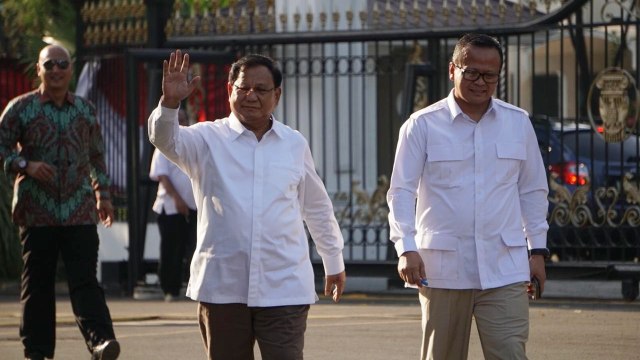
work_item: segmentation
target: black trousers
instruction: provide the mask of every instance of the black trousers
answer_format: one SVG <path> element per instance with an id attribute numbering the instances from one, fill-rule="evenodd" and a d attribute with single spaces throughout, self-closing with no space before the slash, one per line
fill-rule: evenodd
<path id="1" fill-rule="evenodd" d="M 183 214 L 167 215 L 164 211 L 158 215 L 157 219 L 160 237 L 160 255 L 158 272 L 161 288 L 165 294 L 170 294 L 174 296 L 178 296 L 181 288 L 183 279 L 188 279 L 189 275 L 189 268 L 195 247 L 197 232 L 197 212 L 194 210 L 190 210 L 188 219 Z"/>
<path id="2" fill-rule="evenodd" d="M 96 278 L 99 241 L 96 225 L 84 225 L 80 226 L 46 227 L 20 227 L 20 237 L 22 245 L 23 266 L 21 298 L 22 314 L 20 333 L 26 354 L 38 352 L 47 357 L 53 358 L 55 347 L 56 312 L 55 305 L 55 281 L 57 258 L 61 256 L 66 270 L 72 309 L 78 326 L 89 349 L 101 343 L 105 340 L 115 338 L 111 317 L 105 300 L 104 293 Z"/>

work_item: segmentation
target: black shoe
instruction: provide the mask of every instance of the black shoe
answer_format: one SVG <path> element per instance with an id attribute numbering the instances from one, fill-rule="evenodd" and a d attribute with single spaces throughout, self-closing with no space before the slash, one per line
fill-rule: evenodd
<path id="1" fill-rule="evenodd" d="M 120 346 L 117 340 L 112 339 L 105 341 L 101 344 L 93 348 L 91 360 L 114 360 L 118 358 L 120 351 Z"/>
<path id="2" fill-rule="evenodd" d="M 44 354 L 43 356 L 42 354 L 35 352 L 37 353 L 31 353 L 25 357 L 25 360 L 45 360 Z"/>

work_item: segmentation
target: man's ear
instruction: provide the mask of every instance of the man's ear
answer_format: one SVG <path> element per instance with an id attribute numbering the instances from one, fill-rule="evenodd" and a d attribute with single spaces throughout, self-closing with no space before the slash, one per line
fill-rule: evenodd
<path id="1" fill-rule="evenodd" d="M 454 81 L 455 77 L 455 73 L 456 67 L 454 63 L 452 62 L 450 62 L 449 65 L 449 79 L 452 81 Z"/>
<path id="2" fill-rule="evenodd" d="M 282 90 L 282 86 L 279 87 L 275 89 L 274 89 L 276 97 L 276 107 L 278 104 L 281 96 Z"/>

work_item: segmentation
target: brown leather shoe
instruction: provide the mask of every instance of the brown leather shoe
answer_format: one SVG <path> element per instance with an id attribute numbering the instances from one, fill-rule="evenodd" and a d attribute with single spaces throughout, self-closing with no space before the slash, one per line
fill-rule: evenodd
<path id="1" fill-rule="evenodd" d="M 117 340 L 111 339 L 105 341 L 101 344 L 93 348 L 91 360 L 114 360 L 118 358 L 120 351 L 120 346 Z"/>

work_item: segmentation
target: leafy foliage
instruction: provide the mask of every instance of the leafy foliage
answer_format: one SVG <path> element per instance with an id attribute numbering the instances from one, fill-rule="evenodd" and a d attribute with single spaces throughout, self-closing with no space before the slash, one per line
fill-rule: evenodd
<path id="1" fill-rule="evenodd" d="M 4 38 L 9 39 L 10 47 L 9 55 L 23 63 L 32 64 L 37 57 L 40 49 L 48 43 L 55 41 L 66 47 L 71 53 L 75 53 L 76 11 L 71 0 L 3 0 L 0 4 L 0 14 L 2 18 Z"/>

